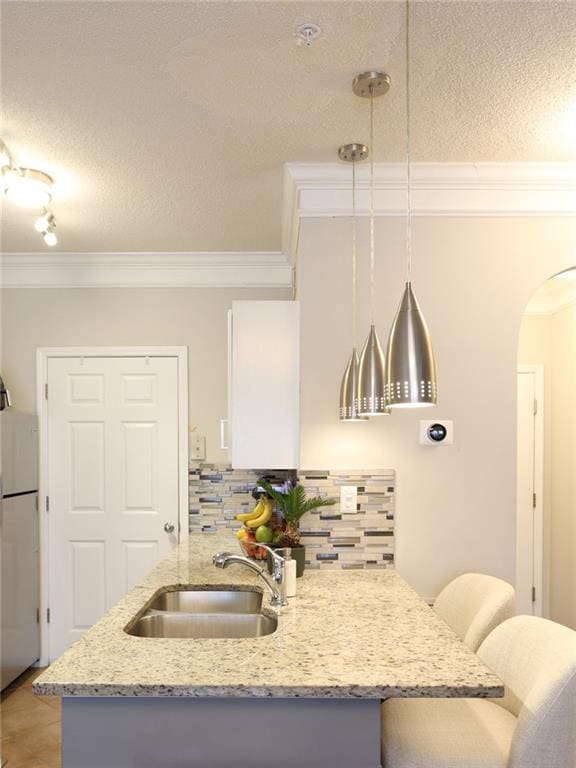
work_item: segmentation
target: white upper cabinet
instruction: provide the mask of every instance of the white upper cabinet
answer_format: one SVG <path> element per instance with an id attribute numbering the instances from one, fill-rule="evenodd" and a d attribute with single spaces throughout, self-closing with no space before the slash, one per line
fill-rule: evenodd
<path id="1" fill-rule="evenodd" d="M 232 306 L 230 319 L 229 358 L 229 448 L 232 467 L 262 469 L 297 468 L 299 464 L 300 307 L 298 301 L 235 301 Z"/>

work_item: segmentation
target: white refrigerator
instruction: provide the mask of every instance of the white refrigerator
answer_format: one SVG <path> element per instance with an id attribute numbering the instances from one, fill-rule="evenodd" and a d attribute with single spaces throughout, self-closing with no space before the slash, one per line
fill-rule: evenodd
<path id="1" fill-rule="evenodd" d="M 38 417 L 7 409 L 0 413 L 2 481 L 0 521 L 1 549 L 1 636 L 0 641 L 1 663 L 1 676 L 0 686 L 3 690 L 14 679 L 39 659 L 40 649 L 39 607 L 40 603 L 39 563 L 38 461 Z"/>

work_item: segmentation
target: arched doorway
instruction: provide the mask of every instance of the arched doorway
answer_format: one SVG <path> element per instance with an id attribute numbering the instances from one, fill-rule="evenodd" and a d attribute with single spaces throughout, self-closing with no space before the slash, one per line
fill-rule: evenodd
<path id="1" fill-rule="evenodd" d="M 520 329 L 518 359 L 518 499 L 517 522 L 517 588 L 519 612 L 541 615 L 576 629 L 576 266 L 552 277 L 536 291 L 526 308 Z"/>

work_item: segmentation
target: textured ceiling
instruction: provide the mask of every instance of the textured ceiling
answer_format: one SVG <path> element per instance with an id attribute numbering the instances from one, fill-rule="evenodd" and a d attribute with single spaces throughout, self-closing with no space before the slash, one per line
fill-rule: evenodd
<path id="1" fill-rule="evenodd" d="M 367 140 L 367 103 L 351 95 L 350 84 L 355 72 L 378 65 L 392 76 L 391 92 L 376 103 L 376 161 L 400 161 L 405 154 L 404 4 L 390 1 L 246 2 L 193 1 L 43 2 L 4 0 L 2 7 L 2 134 L 20 164 L 29 164 L 52 172 L 57 183 L 53 205 L 62 251 L 130 251 L 279 250 L 282 166 L 285 161 L 334 162 L 338 145 L 351 140 Z M 576 159 L 576 2 L 412 2 L 413 158 L 422 161 L 559 161 Z M 31 229 L 29 213 L 3 205 L 3 249 L 8 252 L 45 250 L 40 237 Z M 309 20 L 321 25 L 323 36 L 310 48 L 296 45 L 295 27 Z"/>

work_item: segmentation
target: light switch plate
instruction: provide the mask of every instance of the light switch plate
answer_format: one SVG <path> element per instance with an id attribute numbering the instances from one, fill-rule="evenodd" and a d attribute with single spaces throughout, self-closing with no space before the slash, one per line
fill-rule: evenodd
<path id="1" fill-rule="evenodd" d="M 353 514 L 357 512 L 357 486 L 341 486 L 340 493 L 340 512 L 343 514 Z"/>
<path id="2" fill-rule="evenodd" d="M 205 460 L 206 452 L 205 441 L 205 437 L 200 435 L 190 434 L 189 447 L 189 458 L 192 460 Z"/>

